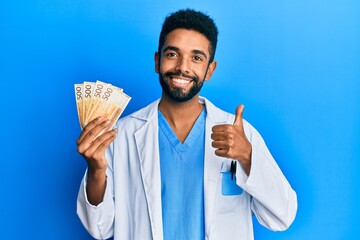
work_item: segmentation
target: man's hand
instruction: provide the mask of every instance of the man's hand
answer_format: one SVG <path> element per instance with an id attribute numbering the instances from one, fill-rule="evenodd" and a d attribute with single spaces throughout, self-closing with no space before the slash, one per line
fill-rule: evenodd
<path id="1" fill-rule="evenodd" d="M 85 126 L 79 137 L 77 141 L 78 148 L 77 149 L 80 154 L 84 157 L 88 164 L 89 169 L 92 171 L 105 171 L 107 167 L 107 161 L 105 158 L 105 150 L 109 145 L 115 138 L 117 130 L 111 130 L 104 133 L 98 136 L 101 132 L 109 127 L 110 121 L 105 119 L 101 117 L 98 117 Z"/>
<path id="2" fill-rule="evenodd" d="M 251 174 L 250 173 L 251 165 L 251 157 L 252 147 L 246 136 L 244 131 L 242 114 L 243 114 L 244 105 L 240 104 L 236 109 L 236 113 L 235 120 L 233 125 L 229 124 L 217 125 L 212 128 L 213 134 L 212 132 L 211 138 L 213 139 L 212 146 L 218 150 L 215 150 L 215 154 L 222 157 L 225 157 L 240 161 L 247 175 Z"/>
<path id="3" fill-rule="evenodd" d="M 106 131 L 110 124 L 110 121 L 105 119 L 102 117 L 98 117 L 85 126 L 79 137 L 77 141 L 78 148 L 77 149 L 80 154 L 84 157 L 88 164 L 87 185 L 87 195 L 88 199 L 91 204 L 96 205 L 102 202 L 105 191 L 106 183 L 106 170 L 108 163 L 105 157 L 105 151 L 111 142 L 115 139 L 117 131 L 116 129 L 114 130 Z M 100 135 L 98 134 L 103 133 Z"/>

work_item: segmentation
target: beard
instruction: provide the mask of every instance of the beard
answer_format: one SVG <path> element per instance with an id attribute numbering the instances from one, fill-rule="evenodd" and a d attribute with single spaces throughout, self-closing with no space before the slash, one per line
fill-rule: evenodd
<path id="1" fill-rule="evenodd" d="M 203 80 L 199 80 L 199 78 L 195 76 L 189 76 L 184 74 L 180 72 L 167 72 L 163 74 L 159 73 L 159 81 L 163 91 L 169 98 L 176 102 L 185 102 L 191 99 L 200 92 L 204 82 L 204 78 Z M 185 91 L 181 88 L 172 88 L 168 82 L 165 80 L 169 77 L 175 77 L 177 76 L 181 76 L 187 78 L 192 79 L 193 83 L 193 84 L 189 91 L 187 92 L 183 92 Z"/>

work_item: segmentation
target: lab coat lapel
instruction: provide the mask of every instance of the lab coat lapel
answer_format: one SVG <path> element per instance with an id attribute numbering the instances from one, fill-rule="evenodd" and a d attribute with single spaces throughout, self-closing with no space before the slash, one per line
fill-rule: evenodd
<path id="1" fill-rule="evenodd" d="M 145 191 L 148 208 L 148 211 L 151 224 L 153 239 L 163 239 L 162 219 L 161 200 L 161 191 L 160 168 L 159 158 L 158 135 L 158 117 L 157 113 L 158 107 L 158 101 L 156 101 L 143 111 L 141 115 L 134 116 L 145 121 L 144 125 L 136 131 L 134 135 L 140 164 L 140 173 Z"/>
<path id="2" fill-rule="evenodd" d="M 216 195 L 219 178 L 220 173 L 222 165 L 224 161 L 223 159 L 215 155 L 215 149 L 211 146 L 212 141 L 211 136 L 212 131 L 212 127 L 215 125 L 228 123 L 229 118 L 230 114 L 227 113 L 214 106 L 211 102 L 204 98 L 200 98 L 200 102 L 201 101 L 205 102 L 207 112 L 206 125 L 205 148 L 204 173 L 204 180 L 205 212 L 205 226 L 207 237 L 211 232 L 211 227 L 213 222 L 215 221 L 214 216 L 215 216 L 214 212 L 216 199 Z"/>

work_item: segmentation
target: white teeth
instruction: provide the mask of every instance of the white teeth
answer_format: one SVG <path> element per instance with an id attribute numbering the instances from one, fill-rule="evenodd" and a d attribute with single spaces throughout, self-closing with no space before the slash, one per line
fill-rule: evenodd
<path id="1" fill-rule="evenodd" d="M 184 84 L 186 84 L 190 82 L 189 80 L 180 79 L 176 78 L 173 78 L 173 81 L 177 83 Z"/>

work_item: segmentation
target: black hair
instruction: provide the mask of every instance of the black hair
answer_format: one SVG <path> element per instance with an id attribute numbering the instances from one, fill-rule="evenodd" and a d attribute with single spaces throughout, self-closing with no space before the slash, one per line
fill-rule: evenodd
<path id="1" fill-rule="evenodd" d="M 185 10 L 180 10 L 171 14 L 167 16 L 163 24 L 159 39 L 158 51 L 161 56 L 161 50 L 165 42 L 165 39 L 168 34 L 174 30 L 178 29 L 182 29 L 193 30 L 198 32 L 202 34 L 209 40 L 210 44 L 210 50 L 209 48 L 210 55 L 210 59 L 209 63 L 211 63 L 214 59 L 217 44 L 218 30 L 213 19 L 209 16 L 201 12 L 190 9 L 183 9 Z"/>

